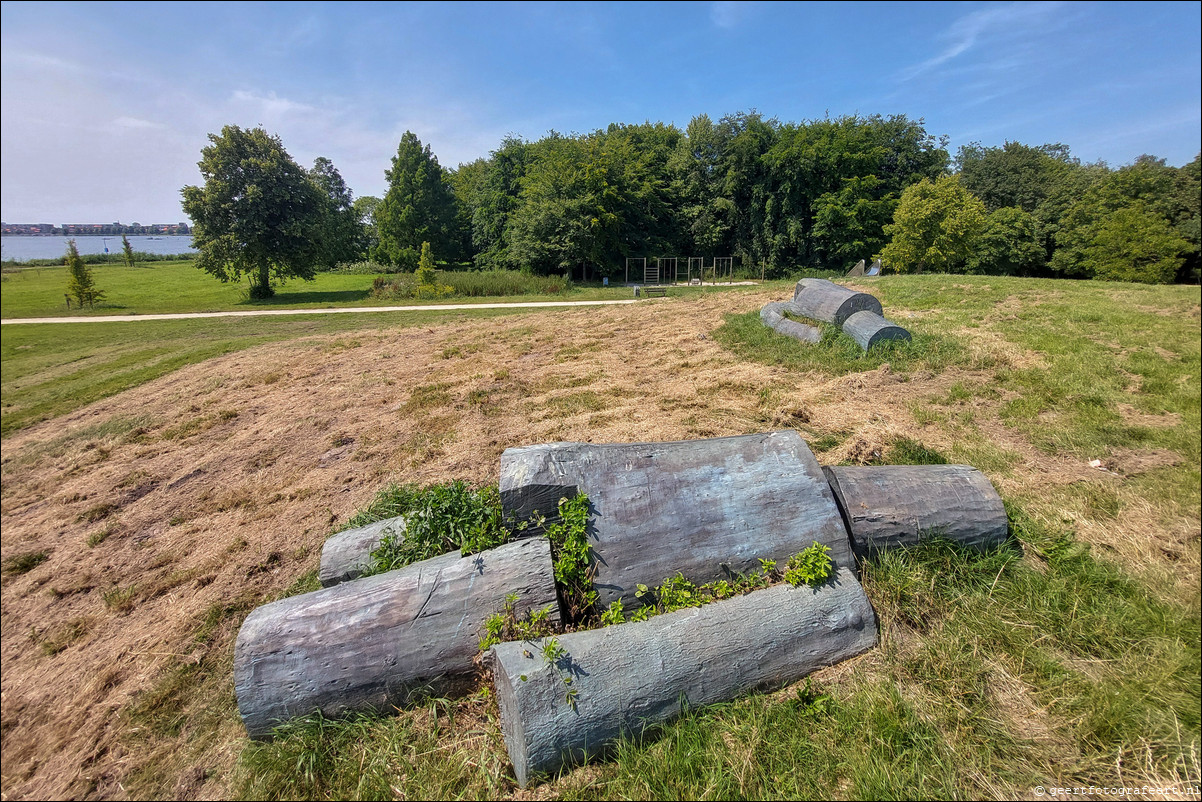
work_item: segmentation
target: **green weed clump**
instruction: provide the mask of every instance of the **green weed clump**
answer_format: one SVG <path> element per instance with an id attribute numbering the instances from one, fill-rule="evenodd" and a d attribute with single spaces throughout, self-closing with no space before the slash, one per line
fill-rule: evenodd
<path id="1" fill-rule="evenodd" d="M 449 483 L 419 488 L 415 485 L 395 485 L 381 492 L 367 510 L 352 518 L 347 526 L 358 526 L 388 517 L 406 515 L 406 525 L 403 533 L 387 532 L 379 545 L 371 554 L 372 566 L 364 575 L 383 573 L 422 560 L 460 549 L 465 556 L 506 543 L 513 532 L 503 525 L 499 491 L 495 485 L 474 487 L 460 479 Z"/>
<path id="2" fill-rule="evenodd" d="M 558 503 L 559 521 L 545 527 L 545 535 L 550 540 L 557 587 L 568 619 L 573 621 L 592 616 L 597 599 L 597 594 L 592 585 L 595 568 L 587 535 L 587 521 L 589 513 L 589 502 L 586 495 L 580 494 L 572 498 L 561 498 Z"/>
<path id="3" fill-rule="evenodd" d="M 49 558 L 49 551 L 40 550 L 16 555 L 4 561 L 3 566 L 3 573 L 11 575 L 19 575 L 29 572 L 44 562 Z"/>

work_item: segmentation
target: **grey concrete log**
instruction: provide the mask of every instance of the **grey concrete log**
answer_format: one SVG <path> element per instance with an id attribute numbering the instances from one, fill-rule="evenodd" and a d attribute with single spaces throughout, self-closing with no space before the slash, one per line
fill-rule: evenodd
<path id="1" fill-rule="evenodd" d="M 824 279 L 805 278 L 799 281 L 795 288 L 793 302 L 799 315 L 816 320 L 842 326 L 847 319 L 856 312 L 868 310 L 880 314 L 884 313 L 879 300 L 869 294 L 856 292 Z"/>
<path id="2" fill-rule="evenodd" d="M 680 714 L 682 701 L 697 706 L 727 701 L 752 690 L 781 688 L 817 670 L 867 651 L 877 643 L 876 617 L 854 573 L 845 566 L 826 584 L 817 589 L 780 585 L 709 605 L 660 615 L 648 620 L 558 636 L 559 645 L 567 652 L 555 665 L 546 665 L 540 643 L 510 642 L 492 647 L 491 658 L 503 735 L 519 783 L 525 787 L 535 773 L 551 772 L 602 751 L 623 732 L 638 735 L 645 725 L 668 721 Z M 565 698 L 569 687 L 577 692 L 571 705 Z"/>
<path id="3" fill-rule="evenodd" d="M 558 623 L 560 617 L 549 544 L 544 538 L 519 540 L 466 558 L 455 552 L 388 572 L 270 603 L 251 612 L 240 630 L 235 644 L 234 681 L 239 710 L 250 737 L 265 738 L 280 721 L 316 711 L 331 717 L 358 710 L 384 710 L 406 703 L 414 692 L 446 693 L 472 671 L 486 619 L 503 608 L 507 594 L 518 594 L 518 613 L 551 606 L 550 619 Z"/>
<path id="4" fill-rule="evenodd" d="M 398 516 L 356 528 L 342 531 L 330 536 L 323 545 L 318 575 L 319 580 L 323 587 L 329 587 L 359 577 L 371 564 L 371 554 L 380 544 L 383 537 L 390 533 L 402 539 L 405 529 L 406 517 Z"/>
<path id="5" fill-rule="evenodd" d="M 760 314 L 762 322 L 769 327 L 781 334 L 804 342 L 815 343 L 819 342 L 821 338 L 821 332 L 818 328 L 783 317 L 786 312 L 796 312 L 795 305 L 791 302 L 772 302 L 763 307 Z"/>
<path id="6" fill-rule="evenodd" d="M 591 507 L 588 534 L 596 561 L 595 585 L 602 608 L 617 600 L 628 606 L 638 605 L 634 595 L 640 583 L 653 587 L 679 572 L 698 584 L 760 568 L 759 558 L 783 560 L 819 541 L 831 549 L 831 558 L 840 566 L 855 564 L 849 540 L 828 483 L 805 442 L 794 430 L 679 442 L 628 444 L 553 443 L 506 449 L 501 458 L 500 491 L 504 514 L 526 518 L 532 509 L 552 510 L 560 497 L 582 492 L 589 496 Z"/>
<path id="7" fill-rule="evenodd" d="M 842 325 L 843 331 L 851 337 L 866 351 L 879 342 L 894 340 L 908 340 L 912 337 L 907 330 L 888 320 L 877 313 L 869 311 L 861 311 L 849 316 Z"/>
<path id="8" fill-rule="evenodd" d="M 963 545 L 982 549 L 998 545 L 1008 537 L 1008 521 L 1002 500 L 986 476 L 974 467 L 962 465 L 924 465 L 910 466 L 827 467 L 823 469 L 829 479 L 851 534 L 854 548 L 859 555 L 890 548 L 911 546 L 932 535 L 939 534 Z"/>

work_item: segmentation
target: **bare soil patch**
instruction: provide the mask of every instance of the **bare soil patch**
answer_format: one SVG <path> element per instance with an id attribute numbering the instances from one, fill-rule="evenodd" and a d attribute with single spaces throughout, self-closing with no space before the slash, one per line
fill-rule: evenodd
<path id="1" fill-rule="evenodd" d="M 2 578 L 2 769 L 4 798 L 126 797 L 139 794 L 130 781 L 152 765 L 164 790 L 185 798 L 222 798 L 244 734 L 232 707 L 232 639 L 248 609 L 275 597 L 316 564 L 323 541 L 388 482 L 497 481 L 500 454 L 507 447 L 550 441 L 625 442 L 689 439 L 796 427 L 811 439 L 837 433 L 840 445 L 818 455 L 823 462 L 866 460 L 900 435 L 940 448 L 953 448 L 955 436 L 915 421 L 909 405 L 961 382 L 988 382 L 991 372 L 898 375 L 887 367 L 834 379 L 744 362 L 716 344 L 711 335 L 726 313 L 752 311 L 773 298 L 765 291 L 532 314 L 512 319 L 462 320 L 426 328 L 325 336 L 271 344 L 210 360 L 15 435 L 3 445 L 3 557 L 42 550 L 49 558 L 26 573 Z M 164 726 L 153 738 L 133 710 L 166 688 L 174 671 L 203 664 L 217 667 L 214 682 L 225 689 L 216 739 L 198 744 L 187 720 Z M 1039 452 L 996 420 L 997 401 L 978 401 L 977 416 L 992 443 L 1021 456 L 1009 472 L 988 472 L 1001 490 L 1031 488 L 1050 480 L 1098 479 L 1096 470 Z M 959 335 L 1007 363 L 1031 357 L 975 329 Z M 1044 725 L 1032 719 L 1034 738 Z"/>

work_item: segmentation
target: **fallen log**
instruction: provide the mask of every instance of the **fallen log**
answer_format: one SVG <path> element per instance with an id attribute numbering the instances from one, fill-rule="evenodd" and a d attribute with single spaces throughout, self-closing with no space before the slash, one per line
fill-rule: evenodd
<path id="1" fill-rule="evenodd" d="M 638 735 L 645 726 L 678 717 L 683 704 L 698 706 L 726 701 L 755 689 L 775 689 L 799 680 L 809 673 L 865 652 L 877 643 L 875 613 L 850 567 L 843 567 L 820 589 L 780 585 L 705 606 L 660 615 L 645 621 L 558 636 L 557 643 L 563 653 L 548 663 L 541 643 L 509 642 L 492 647 L 491 656 L 502 732 L 519 784 L 525 787 L 535 773 L 550 772 L 600 753 L 622 733 Z"/>
<path id="2" fill-rule="evenodd" d="M 782 561 L 817 542 L 829 547 L 835 566 L 855 566 L 849 541 L 828 483 L 805 442 L 794 430 L 768 433 L 678 442 L 621 444 L 553 443 L 506 449 L 501 458 L 500 490 L 503 513 L 524 520 L 537 510 L 544 515 L 555 510 L 559 498 L 585 492 L 591 503 L 587 533 L 595 561 L 594 585 L 602 608 L 617 600 L 630 607 L 638 605 L 635 594 L 640 583 L 653 588 L 679 572 L 698 584 L 760 569 L 760 558 Z"/>
<path id="3" fill-rule="evenodd" d="M 880 314 L 884 313 L 879 300 L 867 293 L 856 292 L 824 279 L 805 278 L 800 280 L 795 287 L 793 302 L 798 314 L 816 320 L 842 326 L 847 319 L 856 312 L 867 310 Z"/>
<path id="4" fill-rule="evenodd" d="M 878 313 L 870 311 L 861 311 L 850 315 L 842 325 L 843 331 L 851 337 L 866 351 L 879 342 L 891 340 L 908 340 L 912 337 L 907 330 L 884 318 Z"/>
<path id="5" fill-rule="evenodd" d="M 1008 521 L 1002 500 L 986 476 L 974 467 L 962 465 L 923 465 L 909 466 L 824 467 L 847 524 L 856 553 L 864 555 L 877 550 L 910 546 L 934 535 L 940 535 L 965 546 L 983 549 L 1001 544 L 1008 536 Z"/>
<path id="6" fill-rule="evenodd" d="M 319 581 L 324 588 L 357 578 L 372 566 L 371 553 L 379 546 L 386 533 L 403 539 L 406 522 L 405 516 L 398 516 L 340 532 L 329 537 L 323 545 L 318 575 Z"/>
<path id="7" fill-rule="evenodd" d="M 785 312 L 795 312 L 795 306 L 790 302 L 772 302 L 762 307 L 760 315 L 763 323 L 779 333 L 805 342 L 816 343 L 821 340 L 821 332 L 818 328 L 783 317 Z"/>
<path id="8" fill-rule="evenodd" d="M 384 710 L 407 703 L 413 694 L 448 692 L 462 676 L 472 673 L 486 619 L 503 609 L 507 595 L 517 594 L 516 613 L 551 607 L 548 620 L 556 624 L 560 619 L 549 544 L 544 538 L 524 539 L 463 558 L 458 551 L 388 572 L 270 603 L 253 610 L 240 629 L 235 645 L 234 678 L 239 711 L 251 738 L 269 738 L 273 726 L 292 717 L 317 711 L 331 717 L 362 710 Z"/>

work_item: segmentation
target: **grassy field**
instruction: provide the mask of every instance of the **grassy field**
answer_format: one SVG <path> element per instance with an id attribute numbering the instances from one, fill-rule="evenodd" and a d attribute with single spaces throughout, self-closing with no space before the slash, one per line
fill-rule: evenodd
<path id="1" fill-rule="evenodd" d="M 265 301 L 249 301 L 244 284 L 222 283 L 196 267 L 193 262 L 159 262 L 131 268 L 121 265 L 99 265 L 92 268 L 97 285 L 106 295 L 94 309 L 83 310 L 82 314 L 149 314 L 241 310 L 264 308 L 314 308 L 336 306 L 376 306 L 402 303 L 373 298 L 370 293 L 375 276 L 320 273 L 310 282 L 294 279 L 279 288 L 275 296 Z M 7 318 L 39 317 L 81 314 L 77 309 L 67 310 L 63 294 L 67 281 L 64 267 L 44 267 L 3 272 L 0 316 Z M 576 287 L 565 296 L 573 300 L 625 299 L 632 296 L 627 288 Z M 507 301 L 548 300 L 542 295 L 506 296 Z"/>
<path id="2" fill-rule="evenodd" d="M 758 321 L 758 307 L 792 292 L 788 281 L 738 292 L 682 294 L 661 303 L 504 317 L 434 316 L 400 327 L 397 318 L 347 315 L 211 329 L 191 322 L 4 327 L 5 793 L 11 796 L 318 798 L 1038 798 L 1042 787 L 1143 787 L 1168 790 L 1145 798 L 1197 798 L 1202 744 L 1202 577 L 1200 472 L 1202 345 L 1198 288 L 921 275 L 864 282 L 915 339 L 865 354 L 834 329 L 812 348 L 767 331 Z M 684 439 L 797 428 L 824 464 L 958 462 L 984 470 L 1006 501 L 1013 540 L 983 555 L 937 546 L 868 560 L 861 575 L 880 622 L 880 647 L 790 688 L 699 710 L 620 745 L 613 756 L 520 793 L 513 783 L 488 683 L 466 698 L 433 701 L 391 716 L 293 722 L 270 744 L 247 743 L 230 689 L 233 637 L 249 609 L 277 597 L 313 589 L 319 544 L 389 481 L 495 480 L 497 456 L 510 445 L 557 440 L 617 441 Z M 108 372 L 134 389 L 113 397 Z M 38 700 L 65 687 L 53 708 Z M 76 689 L 69 677 L 97 676 Z"/>

